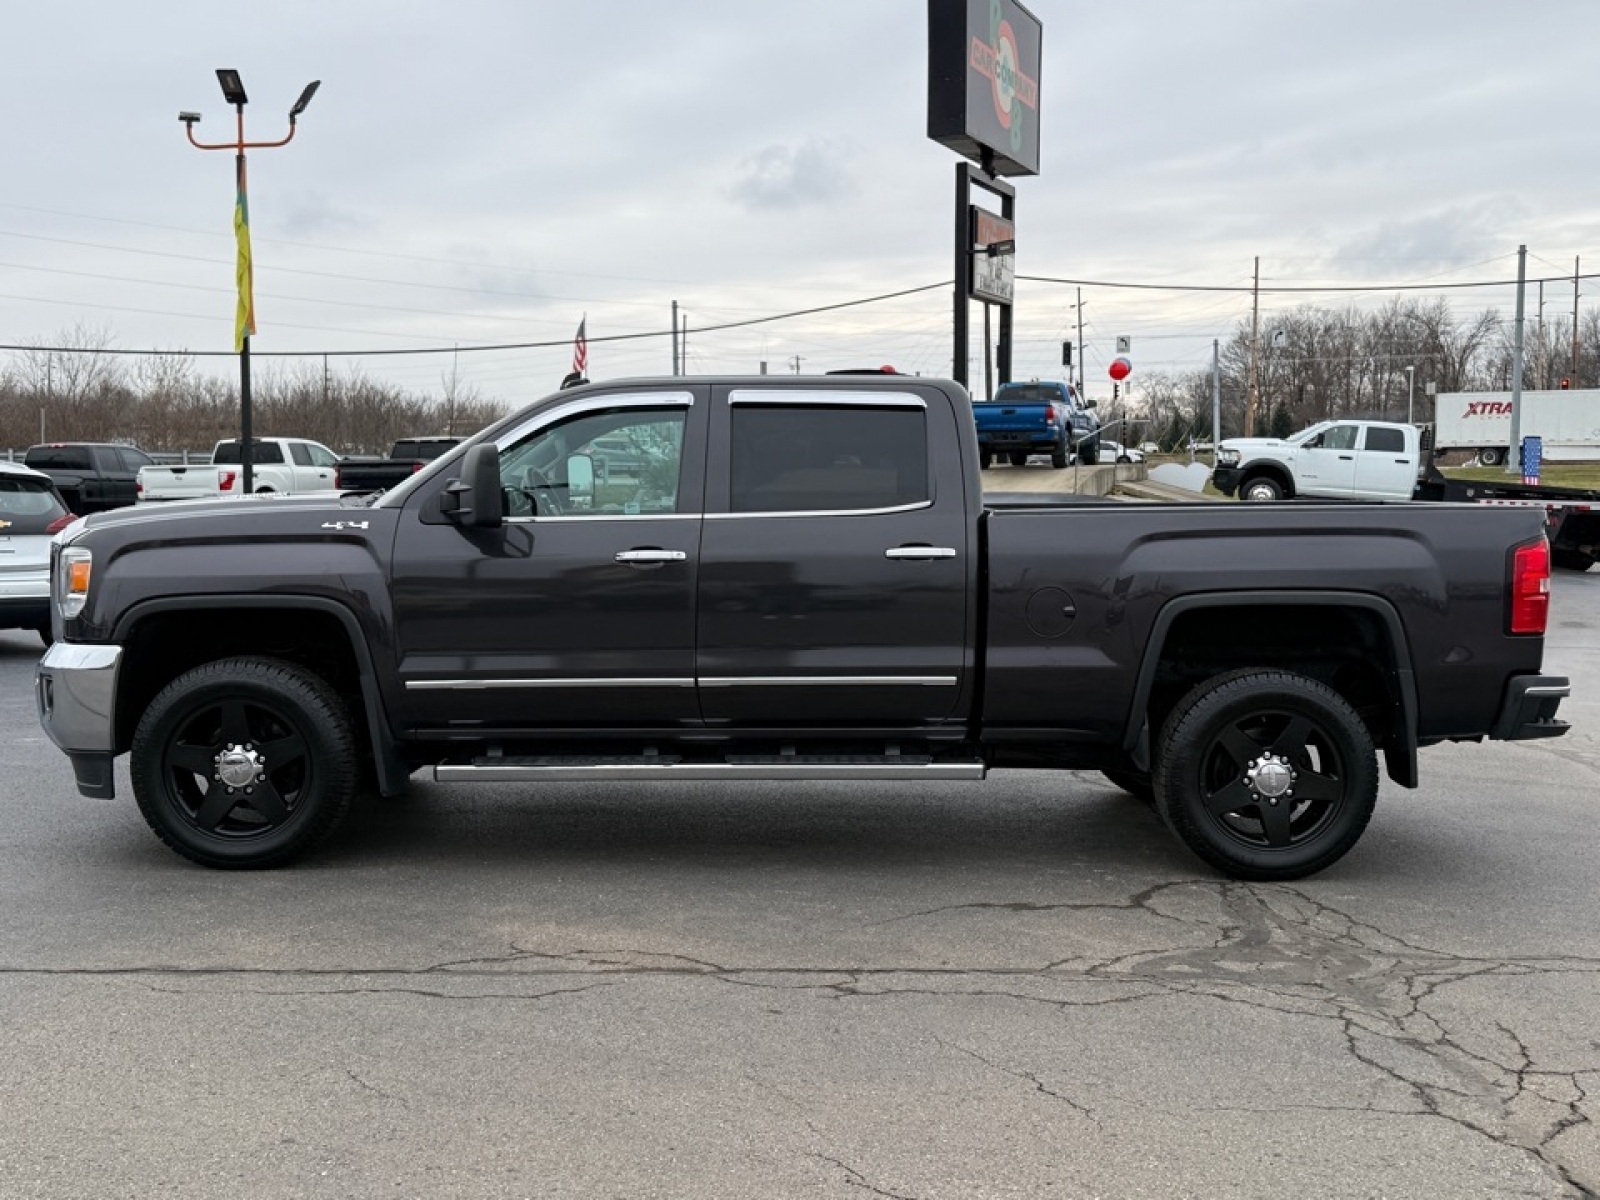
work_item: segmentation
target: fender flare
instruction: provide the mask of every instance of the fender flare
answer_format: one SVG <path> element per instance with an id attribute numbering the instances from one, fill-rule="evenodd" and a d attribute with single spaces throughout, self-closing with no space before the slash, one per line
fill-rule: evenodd
<path id="1" fill-rule="evenodd" d="M 157 613 L 198 609 L 292 608 L 332 614 L 343 625 L 357 662 L 363 705 L 373 740 L 373 752 L 380 793 L 387 798 L 403 793 L 409 776 L 387 718 L 371 652 L 357 615 L 347 606 L 327 597 L 275 594 L 269 597 L 230 595 L 201 595 L 156 598 L 136 603 L 118 617 L 110 641 L 124 645 L 135 623 Z"/>
<path id="2" fill-rule="evenodd" d="M 1333 590 L 1299 591 L 1252 590 L 1180 597 L 1165 605 L 1155 618 L 1140 664 L 1121 747 L 1141 770 L 1148 770 L 1152 761 L 1148 706 L 1163 649 L 1172 625 L 1182 616 L 1195 610 L 1272 605 L 1358 608 L 1377 615 L 1385 629 L 1395 656 L 1394 671 L 1399 693 L 1401 723 L 1399 745 L 1385 749 L 1386 766 L 1391 779 L 1405 787 L 1418 786 L 1418 703 L 1411 651 L 1399 613 L 1387 599 L 1369 594 Z"/>

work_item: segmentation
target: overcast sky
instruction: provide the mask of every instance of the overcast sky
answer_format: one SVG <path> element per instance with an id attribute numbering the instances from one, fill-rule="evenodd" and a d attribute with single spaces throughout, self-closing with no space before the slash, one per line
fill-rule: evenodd
<path id="1" fill-rule="evenodd" d="M 884 363 L 932 375 L 951 372 L 949 290 L 716 334 L 700 328 L 949 281 L 956 154 L 926 138 L 927 0 L 486 2 L 403 5 L 356 0 L 235 5 L 97 0 L 41 5 L 10 2 L 0 9 L 0 343 L 53 344 L 75 327 L 99 331 L 120 348 L 232 350 L 232 155 L 193 149 L 176 118 L 180 108 L 203 112 L 202 141 L 234 136 L 213 70 L 235 66 L 248 86 L 247 138 L 282 138 L 289 106 L 309 79 L 323 82 L 291 145 L 249 155 L 260 353 L 460 348 L 456 369 L 485 395 L 521 403 L 551 390 L 571 363 L 570 337 L 586 312 L 593 379 L 668 371 L 667 339 L 605 344 L 603 337 L 667 331 L 674 299 L 686 311 L 692 371 L 813 370 Z M 1511 280 L 1524 242 L 1532 277 L 1600 269 L 1600 114 L 1594 106 L 1600 7 L 1594 0 L 1137 0 L 1096 4 L 1033 0 L 1043 31 L 1041 174 L 1017 179 L 1018 273 L 1062 278 L 1247 287 L 1258 254 L 1265 286 Z M 1133 337 L 1136 372 L 1197 370 L 1249 312 L 1249 295 L 1084 288 L 1090 392 L 1104 392 L 1115 335 Z M 1076 333 L 1075 287 L 1019 283 L 1016 375 L 1059 375 L 1060 340 Z M 452 356 L 386 358 L 330 359 L 417 389 L 437 390 Z M 1512 307 L 1510 287 L 1450 292 L 1457 311 Z M 1263 307 L 1350 302 L 1353 296 L 1266 296 Z M 556 340 L 553 349 L 472 353 L 472 345 Z M 1547 313 L 1571 311 L 1571 283 L 1546 285 Z M 974 379 L 982 379 L 981 319 L 974 308 Z"/>

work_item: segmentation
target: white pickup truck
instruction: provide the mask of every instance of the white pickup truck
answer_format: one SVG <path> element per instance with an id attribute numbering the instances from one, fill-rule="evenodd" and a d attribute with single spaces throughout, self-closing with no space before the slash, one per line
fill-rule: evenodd
<path id="1" fill-rule="evenodd" d="M 335 489 L 335 467 L 340 458 L 320 443 L 301 438 L 273 437 L 252 440 L 253 493 L 258 494 L 292 494 Z M 240 461 L 240 442 L 235 439 L 217 442 L 209 466 L 144 466 L 138 473 L 137 502 L 153 502 L 243 495 L 243 470 Z"/>
<path id="2" fill-rule="evenodd" d="M 1414 425 L 1362 420 L 1322 421 L 1288 439 L 1262 438 L 1225 439 L 1219 445 L 1211 482 L 1222 494 L 1256 502 L 1305 497 L 1377 500 L 1411 500 L 1423 466 L 1419 430 Z"/>

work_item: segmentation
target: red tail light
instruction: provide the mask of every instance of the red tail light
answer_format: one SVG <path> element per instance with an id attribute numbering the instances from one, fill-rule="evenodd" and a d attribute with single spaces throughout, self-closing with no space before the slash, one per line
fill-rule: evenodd
<path id="1" fill-rule="evenodd" d="M 219 490 L 225 492 L 231 491 L 237 478 L 237 472 L 230 470 L 221 472 L 219 480 Z"/>
<path id="2" fill-rule="evenodd" d="M 64 529 L 75 520 L 77 519 L 75 515 L 69 512 L 51 522 L 46 528 L 45 533 L 49 535 L 54 535 Z"/>
<path id="3" fill-rule="evenodd" d="M 1548 542 L 1542 538 L 1537 542 L 1518 547 L 1513 552 L 1510 586 L 1509 632 L 1520 635 L 1543 635 L 1546 631 L 1549 605 L 1550 553 Z"/>
<path id="4" fill-rule="evenodd" d="M 425 465 L 423 461 L 419 460 L 413 463 L 412 472 L 414 474 L 420 472 L 424 465 Z"/>
<path id="5" fill-rule="evenodd" d="M 342 467 L 336 464 L 334 470 L 334 489 L 338 490 L 343 488 L 342 475 Z"/>

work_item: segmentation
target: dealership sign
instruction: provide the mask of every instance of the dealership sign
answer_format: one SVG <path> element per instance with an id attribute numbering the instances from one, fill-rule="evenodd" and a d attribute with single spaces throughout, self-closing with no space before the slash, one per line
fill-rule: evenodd
<path id="1" fill-rule="evenodd" d="M 980 163 L 990 156 L 994 175 L 1038 174 L 1039 168 L 1040 73 L 1042 58 L 1042 25 L 1029 11 L 1012 0 L 929 0 L 929 137 Z"/>

